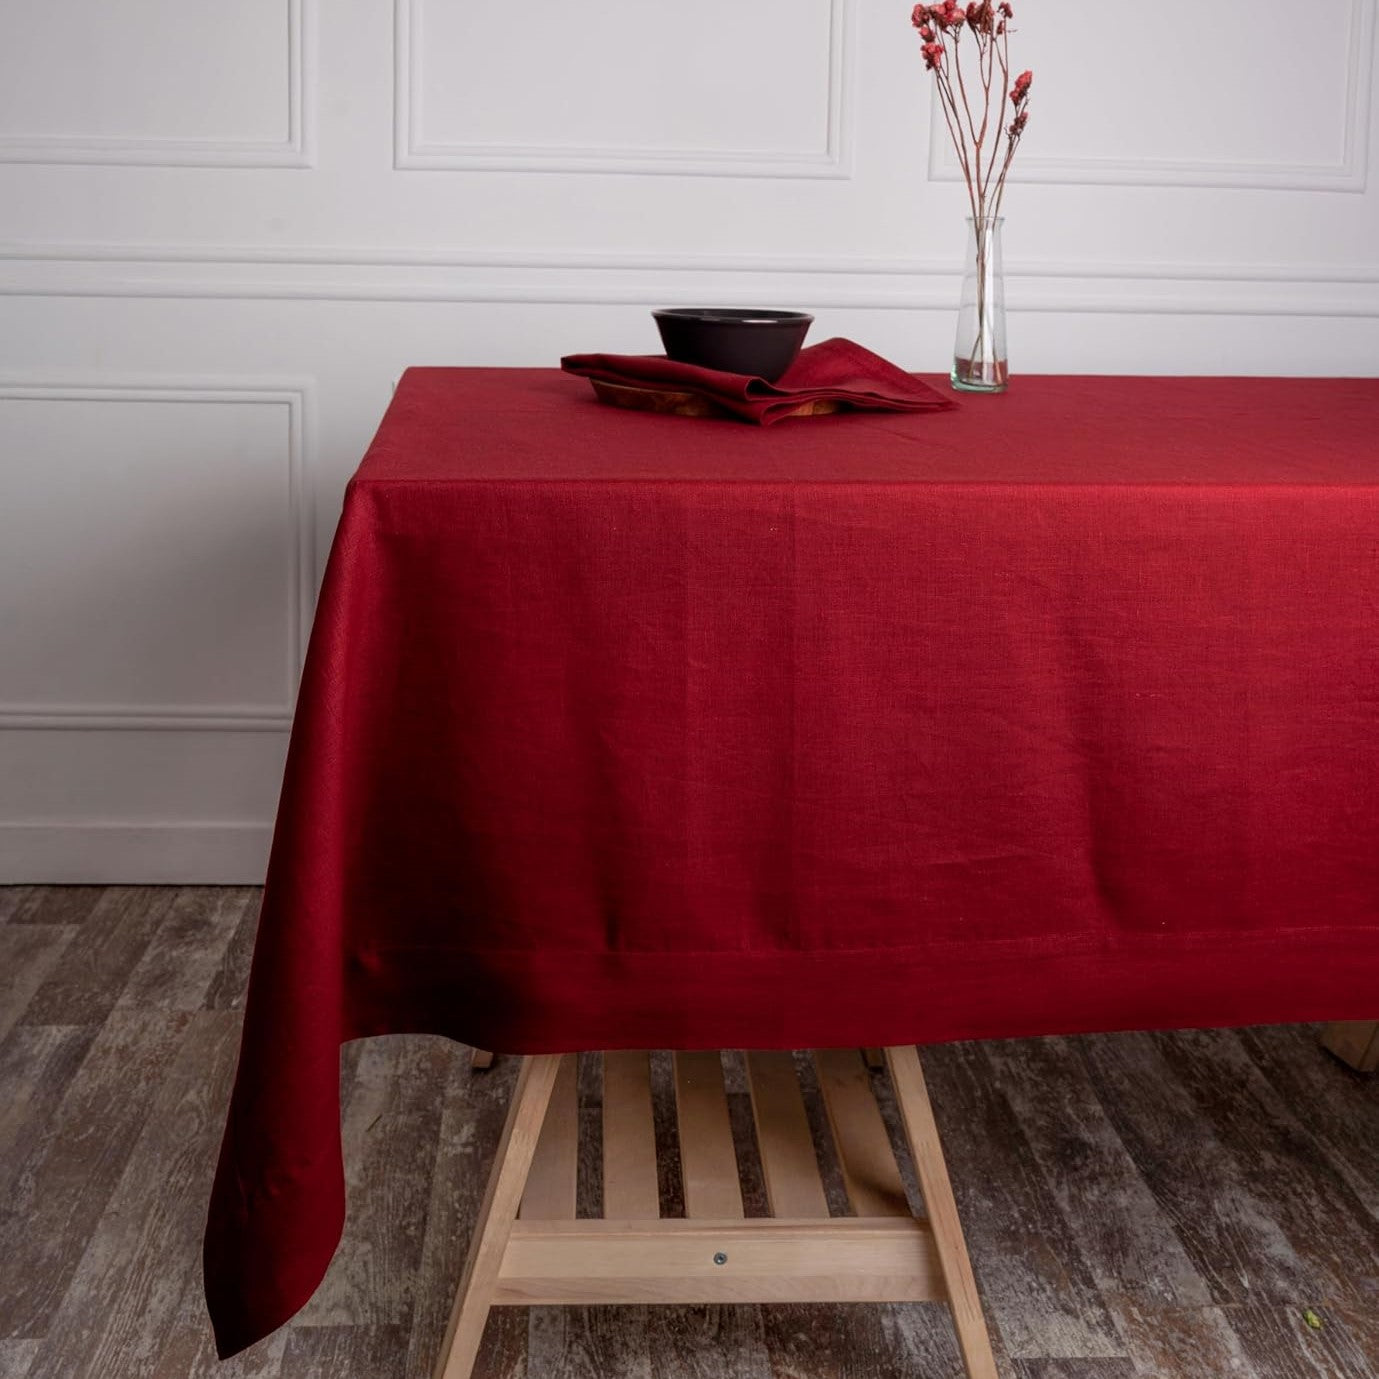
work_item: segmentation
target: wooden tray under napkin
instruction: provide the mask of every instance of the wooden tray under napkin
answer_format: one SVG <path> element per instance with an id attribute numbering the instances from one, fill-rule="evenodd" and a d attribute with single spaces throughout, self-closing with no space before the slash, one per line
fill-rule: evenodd
<path id="1" fill-rule="evenodd" d="M 719 418 L 736 414 L 703 395 L 693 392 L 611 383 L 596 379 L 589 379 L 600 402 L 627 409 L 642 410 L 678 416 Z M 797 408 L 783 415 L 787 418 L 828 415 L 842 410 L 846 404 L 837 399 L 815 399 L 802 402 Z"/>

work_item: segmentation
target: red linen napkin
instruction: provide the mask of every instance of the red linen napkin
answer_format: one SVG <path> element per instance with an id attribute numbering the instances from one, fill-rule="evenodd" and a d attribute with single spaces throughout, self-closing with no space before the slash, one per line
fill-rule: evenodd
<path id="1" fill-rule="evenodd" d="M 801 350 L 785 374 L 773 384 L 760 377 L 718 371 L 673 361 L 661 355 L 578 354 L 562 358 L 563 370 L 604 383 L 693 393 L 706 398 L 747 421 L 767 426 L 792 414 L 805 403 L 833 399 L 854 408 L 869 410 L 932 411 L 953 408 L 957 402 L 849 339 L 834 338 Z"/>

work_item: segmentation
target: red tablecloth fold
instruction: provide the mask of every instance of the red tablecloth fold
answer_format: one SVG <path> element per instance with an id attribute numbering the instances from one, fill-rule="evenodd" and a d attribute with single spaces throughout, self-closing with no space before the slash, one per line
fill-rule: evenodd
<path id="1" fill-rule="evenodd" d="M 242 1053 L 207 1227 L 204 1277 L 220 1350 L 228 1355 L 277 1327 L 308 1299 L 328 1265 L 344 1219 L 338 1067 L 342 1040 L 421 1030 L 502 1051 L 875 1045 L 1121 1028 L 1375 1017 L 1379 1000 L 1379 384 L 1373 381 L 1019 378 L 1008 394 L 926 417 L 872 413 L 759 431 L 601 407 L 560 371 L 420 369 L 408 371 L 345 502 L 320 598 L 294 725 L 246 1008 Z"/>
<path id="2" fill-rule="evenodd" d="M 706 398 L 743 419 L 765 426 L 790 416 L 805 402 L 839 401 L 854 409 L 912 412 L 948 410 L 957 405 L 954 399 L 849 339 L 835 338 L 802 349 L 785 374 L 773 384 L 759 377 L 724 372 L 678 362 L 659 355 L 576 354 L 561 359 L 563 370 L 611 384 L 689 392 Z"/>

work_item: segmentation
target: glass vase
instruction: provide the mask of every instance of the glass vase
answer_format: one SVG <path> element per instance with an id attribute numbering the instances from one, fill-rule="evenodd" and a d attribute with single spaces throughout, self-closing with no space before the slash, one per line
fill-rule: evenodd
<path id="1" fill-rule="evenodd" d="M 1008 383 L 1001 235 L 1003 217 L 967 218 L 969 228 L 966 267 L 963 280 L 951 378 L 952 386 L 959 391 L 994 393 L 1005 391 Z"/>

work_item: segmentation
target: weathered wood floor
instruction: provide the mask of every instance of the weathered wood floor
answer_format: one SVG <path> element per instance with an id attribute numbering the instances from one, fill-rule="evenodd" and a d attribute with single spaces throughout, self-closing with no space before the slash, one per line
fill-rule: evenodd
<path id="1" fill-rule="evenodd" d="M 234 1058 L 258 897 L 251 888 L 0 888 L 0 1379 L 387 1379 L 428 1376 L 512 1083 L 513 1059 L 474 1075 L 460 1047 L 422 1036 L 352 1044 L 343 1055 L 344 1133 L 352 1203 L 345 1241 L 317 1298 L 288 1328 L 222 1367 L 215 1364 L 201 1298 L 198 1243 Z M 1308 1027 L 963 1044 L 927 1051 L 924 1060 L 1003 1374 L 1011 1379 L 1379 1379 L 1379 1079 L 1355 1076 L 1322 1053 Z M 478 1373 L 488 1376 L 774 1379 L 952 1379 L 958 1367 L 946 1320 L 936 1308 L 878 1307 L 507 1309 L 491 1320 Z M 596 1135 L 598 1087 L 585 1077 L 582 1114 Z M 668 1161 L 663 1189 L 674 1200 L 679 1166 Z M 750 1118 L 740 1091 L 734 1109 L 748 1139 Z"/>

